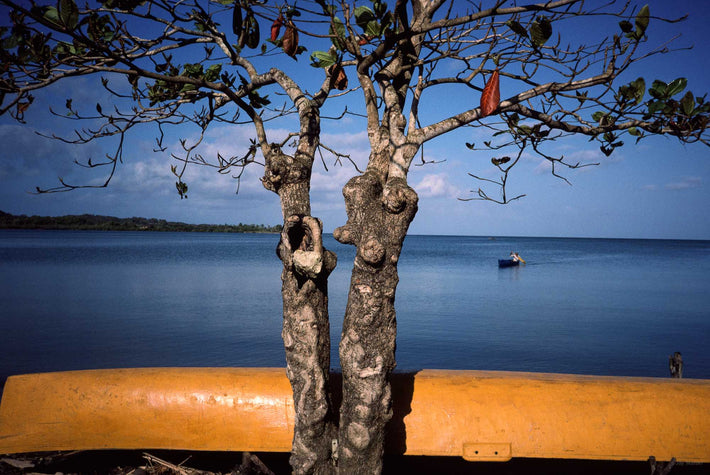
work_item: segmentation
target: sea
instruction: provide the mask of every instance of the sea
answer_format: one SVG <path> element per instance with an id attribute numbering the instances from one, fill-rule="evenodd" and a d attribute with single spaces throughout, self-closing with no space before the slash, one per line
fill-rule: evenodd
<path id="1" fill-rule="evenodd" d="M 685 377 L 710 379 L 710 241 L 444 236 L 407 236 L 399 265 L 400 280 L 396 298 L 398 329 L 397 354 L 398 371 L 429 368 L 518 371 L 652 377 L 668 377 L 668 355 L 681 351 Z M 0 230 L 0 385 L 10 374 L 103 368 L 182 366 L 191 367 L 286 366 L 281 337 L 281 264 L 275 253 L 279 235 L 261 234 Z M 355 249 L 325 235 L 324 245 L 338 254 L 338 265 L 328 282 L 333 369 L 339 368 L 337 351 Z M 513 252 L 517 251 L 527 264 L 512 268 L 499 268 L 497 261 Z"/>

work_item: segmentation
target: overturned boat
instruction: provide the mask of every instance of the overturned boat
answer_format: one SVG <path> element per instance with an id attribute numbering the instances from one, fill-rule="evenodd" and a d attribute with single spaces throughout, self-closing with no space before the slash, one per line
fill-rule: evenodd
<path id="1" fill-rule="evenodd" d="M 680 462 L 710 462 L 710 380 L 590 376 L 508 372 L 425 370 L 392 374 L 393 408 L 394 416 L 388 427 L 387 453 L 410 455 L 455 456 L 474 461 L 505 461 L 515 457 L 605 460 L 647 460 L 651 455 L 660 461 L 674 459 Z M 60 372 L 12 376 L 7 379 L 0 405 L 0 454 L 43 451 L 111 449 L 160 449 L 222 451 L 288 452 L 291 448 L 294 414 L 291 388 L 284 368 L 141 368 Z M 332 374 L 333 389 L 340 386 L 340 374 Z"/>

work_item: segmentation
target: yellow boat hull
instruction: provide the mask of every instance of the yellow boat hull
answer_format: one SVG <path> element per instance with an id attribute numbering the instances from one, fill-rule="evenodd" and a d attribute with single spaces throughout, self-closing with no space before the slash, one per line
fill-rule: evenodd
<path id="1" fill-rule="evenodd" d="M 504 461 L 514 457 L 610 460 L 671 460 L 710 463 L 710 380 L 611 377 L 499 372 L 424 370 L 393 375 L 394 417 L 389 427 L 387 452 L 410 455 L 457 456 L 470 460 Z M 0 407 L 0 453 L 66 450 L 127 449 L 155 449 L 290 452 L 294 417 L 291 389 L 283 368 L 144 368 L 61 372 L 13 376 L 7 379 Z"/>

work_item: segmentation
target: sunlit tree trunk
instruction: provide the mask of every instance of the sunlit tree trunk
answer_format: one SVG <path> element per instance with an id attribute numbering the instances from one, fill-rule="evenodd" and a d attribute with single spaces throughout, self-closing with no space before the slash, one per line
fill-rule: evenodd
<path id="1" fill-rule="evenodd" d="M 339 242 L 354 245 L 357 249 L 351 280 L 339 351 L 343 377 L 343 397 L 340 413 L 338 469 L 341 474 L 376 474 L 381 472 L 384 449 L 385 426 L 392 417 L 390 375 L 396 364 L 395 357 L 396 335 L 395 293 L 398 281 L 397 264 L 407 230 L 417 210 L 417 195 L 404 178 L 390 178 L 372 165 L 365 173 L 350 180 L 343 189 L 348 219 L 346 225 L 335 230 L 334 235 Z M 371 165 L 382 161 L 371 159 Z"/>
<path id="2" fill-rule="evenodd" d="M 293 157 L 283 154 L 278 146 L 272 144 L 265 155 L 266 167 L 262 182 L 266 188 L 276 192 L 280 198 L 284 222 L 277 253 L 283 264 L 282 279 L 283 321 L 282 336 L 286 355 L 287 375 L 292 386 L 295 414 L 293 445 L 290 461 L 294 474 L 326 474 L 335 472 L 331 446 L 336 432 L 329 392 L 330 348 L 327 278 L 336 265 L 336 255 L 322 246 L 322 222 L 310 214 L 309 183 L 313 156 L 299 150 Z"/>

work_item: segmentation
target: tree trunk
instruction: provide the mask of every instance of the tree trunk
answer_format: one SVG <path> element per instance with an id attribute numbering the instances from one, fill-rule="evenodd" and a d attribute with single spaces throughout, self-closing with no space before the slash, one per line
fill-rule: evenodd
<path id="1" fill-rule="evenodd" d="M 327 278 L 336 265 L 336 255 L 322 246 L 322 222 L 310 215 L 309 183 L 312 160 L 297 152 L 295 157 L 284 155 L 276 145 L 266 157 L 266 170 L 262 181 L 265 187 L 279 194 L 284 218 L 284 224 L 277 253 L 283 264 L 282 278 L 283 324 L 282 336 L 286 354 L 287 374 L 292 386 L 295 411 L 294 437 L 290 463 L 295 474 L 326 474 L 335 472 L 331 448 L 335 432 L 334 418 L 329 393 L 330 347 L 328 308 Z"/>
<path id="2" fill-rule="evenodd" d="M 369 169 L 365 173 L 350 180 L 343 189 L 348 217 L 346 225 L 335 230 L 334 235 L 339 242 L 355 245 L 357 250 L 352 275 L 340 346 L 340 359 L 343 375 L 343 397 L 340 411 L 338 471 L 343 474 L 376 474 L 381 472 L 384 449 L 385 426 L 392 416 L 389 375 L 395 367 L 396 319 L 394 304 L 396 287 L 398 282 L 397 264 L 405 236 L 417 209 L 417 195 L 404 178 L 391 178 L 385 182 L 381 174 Z"/>

